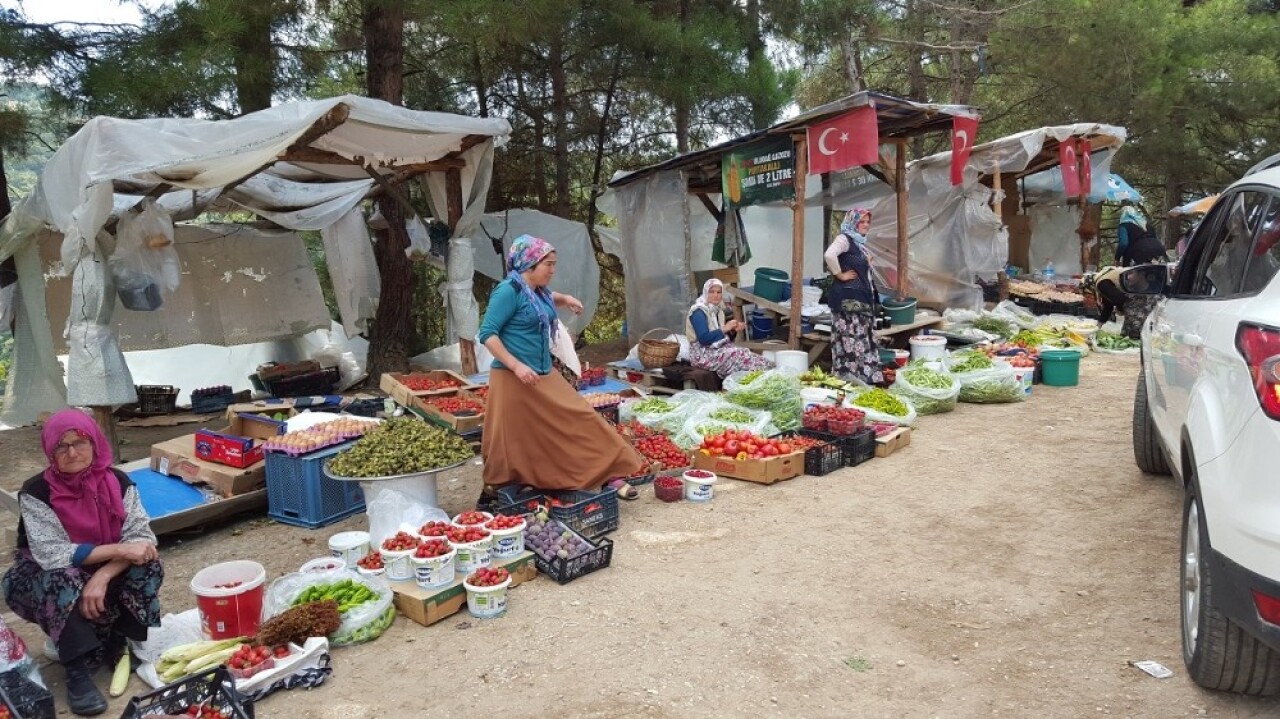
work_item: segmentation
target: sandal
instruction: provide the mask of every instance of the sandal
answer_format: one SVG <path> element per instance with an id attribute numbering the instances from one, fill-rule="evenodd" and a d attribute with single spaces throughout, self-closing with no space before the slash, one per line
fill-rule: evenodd
<path id="1" fill-rule="evenodd" d="M 614 479 L 606 483 L 606 486 L 615 489 L 619 498 L 625 500 L 634 500 L 639 497 L 639 493 L 637 489 L 629 484 L 623 479 Z"/>

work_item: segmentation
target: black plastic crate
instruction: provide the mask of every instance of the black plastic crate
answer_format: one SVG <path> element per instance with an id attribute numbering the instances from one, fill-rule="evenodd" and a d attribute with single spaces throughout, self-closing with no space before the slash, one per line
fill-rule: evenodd
<path id="1" fill-rule="evenodd" d="M 146 415 L 167 414 L 176 412 L 176 404 L 179 388 L 167 385 L 142 385 L 135 387 L 138 397 L 138 414 Z"/>
<path id="2" fill-rule="evenodd" d="M 598 493 L 583 491 L 572 491 L 556 493 L 561 505 L 550 505 L 550 514 L 571 529 L 581 534 L 588 539 L 594 539 L 617 529 L 619 525 L 619 502 L 616 489 L 606 488 Z"/>
<path id="3" fill-rule="evenodd" d="M 340 373 L 338 367 L 329 367 L 316 372 L 312 372 L 271 380 L 260 380 L 266 391 L 276 397 L 285 397 L 323 395 L 330 393 L 340 380 Z"/>
<path id="4" fill-rule="evenodd" d="M 34 682 L 17 669 L 0 673 L 0 701 L 14 719 L 55 719 L 56 711 L 53 696 L 47 689 Z"/>
<path id="5" fill-rule="evenodd" d="M 374 418 L 385 409 L 384 400 L 379 398 L 361 398 L 353 401 L 341 407 L 343 411 L 349 414 L 358 416 Z"/>
<path id="6" fill-rule="evenodd" d="M 611 424 L 616 425 L 619 423 L 619 404 L 606 405 L 594 407 L 595 411 L 601 415 L 605 420 Z"/>
<path id="7" fill-rule="evenodd" d="M 625 482 L 629 485 L 634 486 L 642 486 L 650 484 L 653 482 L 656 475 L 653 471 L 645 474 L 633 476 L 625 478 Z"/>
<path id="8" fill-rule="evenodd" d="M 559 584 L 563 585 L 592 572 L 608 567 L 611 563 L 613 547 L 612 541 L 606 538 L 600 538 L 595 541 L 580 533 L 574 532 L 594 548 L 578 556 L 566 559 L 556 557 L 545 559 L 534 551 L 534 560 L 538 571 L 550 577 Z"/>
<path id="9" fill-rule="evenodd" d="M 191 396 L 191 404 L 192 412 L 198 414 L 204 414 L 218 412 L 224 410 L 234 402 L 235 394 L 228 388 L 225 392 L 217 394 L 204 394 L 198 395 L 194 393 Z"/>
<path id="10" fill-rule="evenodd" d="M 495 502 L 489 503 L 492 509 L 477 507 L 482 511 L 488 511 L 494 515 L 521 516 L 535 512 L 547 503 L 545 495 L 535 494 L 511 503 L 499 505 Z"/>
<path id="11" fill-rule="evenodd" d="M 824 476 L 833 472 L 842 467 L 844 463 L 843 456 L 843 449 L 840 445 L 832 443 L 826 443 L 821 445 L 805 449 L 805 473 L 812 476 Z"/>
<path id="12" fill-rule="evenodd" d="M 170 714 L 183 716 L 189 707 L 205 705 L 217 710 L 225 719 L 253 719 L 255 715 L 253 702 L 235 689 L 234 680 L 224 666 L 218 666 L 211 670 L 188 677 L 149 693 L 131 698 L 120 719 L 139 719 L 146 716 Z"/>
<path id="13" fill-rule="evenodd" d="M 843 466 L 854 466 L 856 433 L 852 435 L 838 435 L 822 431 L 802 429 L 799 433 L 803 436 L 819 440 L 839 447 Z"/>
<path id="14" fill-rule="evenodd" d="M 875 457 L 876 443 L 876 435 L 873 429 L 868 428 L 854 434 L 852 438 L 852 463 L 848 466 L 857 466 Z"/>

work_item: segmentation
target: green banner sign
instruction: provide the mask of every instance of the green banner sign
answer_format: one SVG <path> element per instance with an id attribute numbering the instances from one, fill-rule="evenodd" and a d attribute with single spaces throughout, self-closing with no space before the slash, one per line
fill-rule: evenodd
<path id="1" fill-rule="evenodd" d="M 795 169 L 793 140 L 786 136 L 744 146 L 722 156 L 722 193 L 730 205 L 739 207 L 794 198 L 794 177 Z"/>

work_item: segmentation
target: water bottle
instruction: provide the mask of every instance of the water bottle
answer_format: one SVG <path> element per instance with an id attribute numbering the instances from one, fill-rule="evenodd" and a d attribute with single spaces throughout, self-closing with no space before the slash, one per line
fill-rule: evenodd
<path id="1" fill-rule="evenodd" d="M 1054 265 L 1052 260 L 1048 260 L 1045 265 L 1043 272 L 1043 277 L 1046 282 L 1053 282 L 1055 275 Z"/>

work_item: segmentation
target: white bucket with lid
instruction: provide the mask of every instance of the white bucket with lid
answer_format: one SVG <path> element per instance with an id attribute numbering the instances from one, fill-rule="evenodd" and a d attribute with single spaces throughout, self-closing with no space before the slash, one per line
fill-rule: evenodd
<path id="1" fill-rule="evenodd" d="M 501 616 L 507 609 L 507 591 L 513 581 L 509 577 L 499 585 L 480 587 L 473 585 L 464 579 L 463 585 L 467 594 L 467 604 L 469 613 L 473 616 L 479 618 L 491 618 Z"/>
<path id="2" fill-rule="evenodd" d="M 682 476 L 685 500 L 692 502 L 710 502 L 713 497 L 714 485 L 718 477 L 713 473 L 702 470 L 692 470 L 684 472 Z M 691 472 L 702 472 L 710 476 L 691 476 Z"/>
<path id="3" fill-rule="evenodd" d="M 808 356 L 807 352 L 795 350 L 780 350 L 775 353 L 775 363 L 777 368 L 792 370 L 799 374 L 806 372 L 808 369 Z"/>
<path id="4" fill-rule="evenodd" d="M 916 335 L 909 338 L 912 360 L 922 359 L 927 360 L 941 360 L 945 358 L 947 341 L 945 337 L 934 335 Z"/>
<path id="5" fill-rule="evenodd" d="M 346 531 L 332 535 L 329 540 L 329 549 L 332 556 L 342 560 L 346 566 L 354 567 L 360 559 L 370 552 L 370 536 L 368 532 L 362 531 Z"/>
<path id="6" fill-rule="evenodd" d="M 789 346 L 785 342 L 778 340 L 767 340 L 761 344 L 771 345 L 771 349 L 764 349 L 760 352 L 764 358 L 771 362 L 777 363 L 777 351 L 784 350 Z"/>

